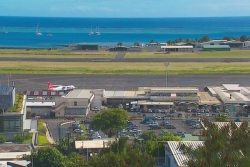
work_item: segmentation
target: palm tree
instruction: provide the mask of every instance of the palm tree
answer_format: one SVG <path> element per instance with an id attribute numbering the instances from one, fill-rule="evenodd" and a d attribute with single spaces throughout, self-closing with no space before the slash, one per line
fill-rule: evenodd
<path id="1" fill-rule="evenodd" d="M 199 147 L 195 149 L 184 145 L 180 145 L 180 149 L 185 154 L 192 158 L 188 159 L 187 165 L 191 167 L 216 166 L 224 167 L 233 166 L 237 167 L 244 166 L 248 166 L 245 164 L 249 164 L 250 160 L 250 146 L 249 142 L 250 138 L 250 133 L 249 122 L 245 121 L 241 123 L 240 127 L 236 126 L 235 122 L 231 122 L 224 126 L 220 128 L 214 123 L 204 119 L 204 124 L 206 128 L 204 131 L 203 135 L 205 138 L 204 145 Z"/>

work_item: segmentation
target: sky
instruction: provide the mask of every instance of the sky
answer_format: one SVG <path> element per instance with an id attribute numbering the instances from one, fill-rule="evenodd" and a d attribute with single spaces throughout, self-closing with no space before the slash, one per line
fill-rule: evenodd
<path id="1" fill-rule="evenodd" d="M 122 17 L 131 17 L 135 18 L 142 17 L 213 17 L 236 16 L 250 16 L 250 0 L 239 0 L 241 1 L 233 0 L 0 0 L 0 16 L 17 16 L 50 17 L 113 17 L 117 18 Z"/>

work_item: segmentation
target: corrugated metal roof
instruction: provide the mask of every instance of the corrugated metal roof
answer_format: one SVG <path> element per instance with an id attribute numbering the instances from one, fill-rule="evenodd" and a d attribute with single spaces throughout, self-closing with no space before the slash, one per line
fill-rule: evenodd
<path id="1" fill-rule="evenodd" d="M 192 46 L 161 46 L 162 49 L 191 49 L 194 47 Z"/>
<path id="2" fill-rule="evenodd" d="M 86 98 L 90 99 L 93 95 L 93 93 L 91 93 L 91 90 L 85 89 L 75 89 L 73 90 L 66 95 L 65 98 Z"/>
<path id="3" fill-rule="evenodd" d="M 37 102 L 26 102 L 26 106 L 29 107 L 48 107 L 55 106 L 55 102 L 44 102 L 41 101 Z"/>
<path id="4" fill-rule="evenodd" d="M 189 158 L 188 156 L 183 154 L 183 152 L 179 150 L 179 146 L 182 144 L 183 144 L 194 149 L 198 148 L 199 146 L 203 146 L 204 144 L 204 142 L 202 141 L 179 141 L 181 142 L 175 141 L 169 141 L 168 140 L 167 145 L 169 148 L 178 166 L 186 166 L 186 162 L 190 159 Z"/>
<path id="5" fill-rule="evenodd" d="M 212 49 L 225 48 L 230 48 L 230 46 L 228 45 L 203 45 L 202 47 L 206 49 Z"/>
<path id="6" fill-rule="evenodd" d="M 79 141 L 75 141 L 75 149 L 100 149 L 106 147 L 107 147 L 107 146 L 109 142 L 113 142 L 116 140 L 114 139 L 107 139 L 105 140 L 93 140 Z"/>

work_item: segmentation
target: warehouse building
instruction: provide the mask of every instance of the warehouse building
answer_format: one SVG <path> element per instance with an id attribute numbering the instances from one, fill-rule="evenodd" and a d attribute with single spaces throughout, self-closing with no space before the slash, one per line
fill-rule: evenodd
<path id="1" fill-rule="evenodd" d="M 203 45 L 202 47 L 202 51 L 230 51 L 231 49 L 229 45 Z"/>
<path id="2" fill-rule="evenodd" d="M 165 52 L 193 52 L 193 46 L 161 46 L 161 50 Z"/>
<path id="3" fill-rule="evenodd" d="M 109 51 L 128 51 L 129 47 L 125 46 L 117 46 L 109 48 Z"/>
<path id="4" fill-rule="evenodd" d="M 94 51 L 98 51 L 99 49 L 99 44 L 90 44 L 84 43 L 80 43 L 76 45 L 76 49 L 79 50 Z"/>

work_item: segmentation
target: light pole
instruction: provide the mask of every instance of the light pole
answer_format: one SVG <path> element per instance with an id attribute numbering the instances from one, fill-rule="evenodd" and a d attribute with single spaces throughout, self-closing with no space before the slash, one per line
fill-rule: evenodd
<path id="1" fill-rule="evenodd" d="M 168 61 L 167 63 L 166 61 L 164 64 L 166 68 L 166 88 L 168 85 L 168 78 L 167 73 L 168 75 L 167 70 L 167 69 L 169 65 Z"/>

